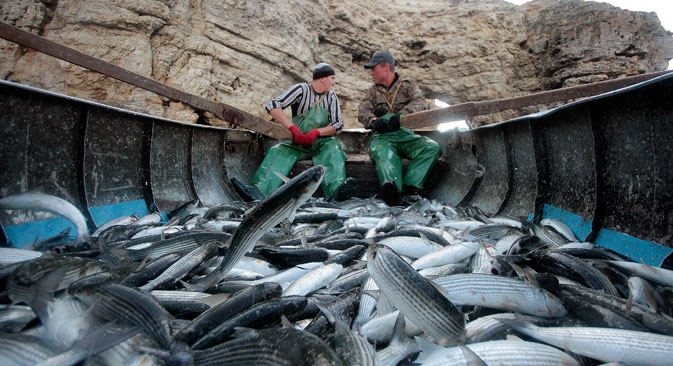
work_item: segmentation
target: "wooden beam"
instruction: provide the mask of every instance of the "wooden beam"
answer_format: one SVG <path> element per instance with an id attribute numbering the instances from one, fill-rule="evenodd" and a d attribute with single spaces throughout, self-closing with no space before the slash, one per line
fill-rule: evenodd
<path id="1" fill-rule="evenodd" d="M 644 74 L 599 82 L 547 91 L 512 98 L 463 103 L 444 108 L 437 109 L 409 114 L 404 116 L 401 124 L 409 128 L 431 127 L 446 122 L 457 120 L 470 119 L 474 116 L 489 114 L 529 106 L 581 98 L 597 95 L 635 84 L 673 72 L 669 70 Z"/>
<path id="2" fill-rule="evenodd" d="M 198 110 L 210 112 L 222 120 L 265 135 L 275 139 L 291 139 L 291 133 L 281 125 L 259 117 L 224 103 L 215 102 L 180 90 L 86 54 L 0 21 L 0 37 L 21 45 L 105 75 L 171 99 L 182 102 Z"/>

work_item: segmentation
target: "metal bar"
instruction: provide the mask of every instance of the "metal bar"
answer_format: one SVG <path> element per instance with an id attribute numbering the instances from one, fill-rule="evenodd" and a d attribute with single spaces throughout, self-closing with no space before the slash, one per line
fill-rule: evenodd
<path id="1" fill-rule="evenodd" d="M 291 135 L 289 131 L 280 125 L 256 116 L 227 104 L 214 102 L 169 86 L 154 80 L 70 48 L 0 21 L 0 37 L 24 46 L 97 72 L 174 100 L 180 101 L 197 109 L 210 112 L 222 120 L 229 122 L 265 135 L 275 139 L 290 139 Z"/>
<path id="2" fill-rule="evenodd" d="M 638 83 L 673 72 L 669 70 L 644 74 L 594 83 L 541 92 L 518 97 L 503 99 L 496 99 L 478 102 L 467 102 L 444 108 L 408 114 L 404 116 L 402 123 L 405 127 L 412 128 L 431 127 L 448 121 L 464 119 L 468 120 L 477 115 L 491 114 L 506 110 L 541 104 L 547 104 L 555 102 L 592 96 L 608 92 Z"/>

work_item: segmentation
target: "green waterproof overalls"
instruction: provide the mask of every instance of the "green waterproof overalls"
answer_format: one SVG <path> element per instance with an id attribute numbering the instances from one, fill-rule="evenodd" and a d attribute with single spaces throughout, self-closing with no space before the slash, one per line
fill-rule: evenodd
<path id="1" fill-rule="evenodd" d="M 403 184 L 421 189 L 431 169 L 440 155 L 441 151 L 438 143 L 427 137 L 417 135 L 410 129 L 401 126 L 399 130 L 385 133 L 379 133 L 372 130 L 372 135 L 369 146 L 369 154 L 375 164 L 380 186 L 387 181 L 393 181 L 401 192 L 403 188 Z M 394 102 L 398 92 L 404 80 L 400 80 L 391 101 L 386 100 L 389 113 L 380 117 L 387 120 L 394 114 Z M 402 172 L 402 160 L 400 156 L 408 157 L 411 161 L 403 177 Z"/>
<path id="2" fill-rule="evenodd" d="M 326 200 L 330 199 L 337 189 L 346 179 L 345 165 L 346 155 L 335 137 L 318 137 L 310 148 L 288 142 L 283 142 L 276 145 L 269 150 L 253 178 L 251 183 L 257 187 L 262 193 L 266 197 L 284 183 L 274 172 L 287 176 L 297 160 L 303 160 L 311 157 L 314 165 L 322 165 L 326 167 L 326 172 L 321 184 Z M 327 94 L 326 92 L 309 111 L 293 117 L 292 121 L 299 128 L 302 133 L 327 126 L 329 122 L 328 110 L 320 107 L 320 103 Z"/>

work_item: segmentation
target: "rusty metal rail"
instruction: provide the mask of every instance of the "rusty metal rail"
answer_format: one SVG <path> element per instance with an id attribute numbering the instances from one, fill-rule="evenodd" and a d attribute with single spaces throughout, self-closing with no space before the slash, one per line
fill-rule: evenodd
<path id="1" fill-rule="evenodd" d="M 276 139 L 288 139 L 292 136 L 287 129 L 280 125 L 256 116 L 227 104 L 211 101 L 166 85 L 154 80 L 57 43 L 0 21 L 0 37 L 18 44 L 97 72 L 174 100 L 182 102 L 198 110 L 207 111 L 213 114 L 218 118 Z"/>
<path id="2" fill-rule="evenodd" d="M 608 92 L 638 83 L 673 72 L 669 70 L 644 74 L 583 85 L 541 92 L 518 97 L 503 99 L 496 99 L 478 102 L 470 102 L 458 104 L 450 107 L 415 113 L 404 116 L 403 125 L 410 128 L 417 128 L 435 126 L 441 123 L 456 120 L 469 120 L 475 116 L 496 113 L 506 110 L 536 105 L 587 97 Z"/>

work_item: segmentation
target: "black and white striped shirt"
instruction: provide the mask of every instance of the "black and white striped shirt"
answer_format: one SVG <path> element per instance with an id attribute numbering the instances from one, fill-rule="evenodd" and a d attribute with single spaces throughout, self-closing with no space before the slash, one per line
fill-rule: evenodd
<path id="1" fill-rule="evenodd" d="M 302 113 L 308 112 L 313 105 L 323 96 L 315 92 L 310 84 L 306 83 L 300 83 L 292 86 L 286 90 L 280 95 L 270 100 L 265 106 L 267 111 L 277 108 L 284 109 L 292 105 L 292 118 Z M 338 98 L 333 91 L 329 91 L 327 97 L 322 100 L 320 104 L 320 108 L 327 108 L 329 117 L 329 124 L 339 131 L 343 128 L 343 122 Z"/>

